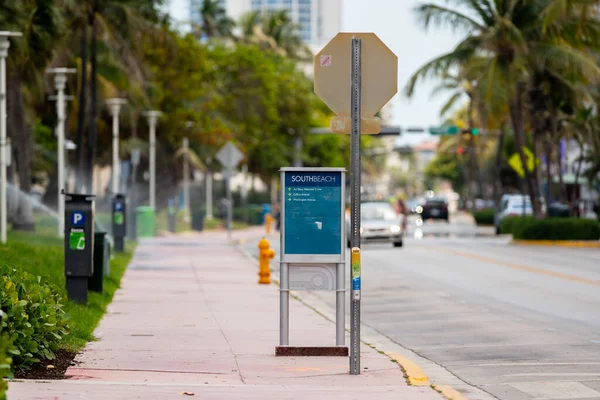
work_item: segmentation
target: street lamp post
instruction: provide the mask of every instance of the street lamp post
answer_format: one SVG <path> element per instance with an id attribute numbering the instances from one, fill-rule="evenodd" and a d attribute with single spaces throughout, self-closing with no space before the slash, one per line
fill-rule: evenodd
<path id="1" fill-rule="evenodd" d="M 212 179 L 212 172 L 208 165 L 213 161 L 209 157 L 207 164 L 207 171 L 205 175 L 206 183 L 205 181 L 206 187 L 206 219 L 213 219 L 213 211 L 212 202 L 213 198 Z"/>
<path id="2" fill-rule="evenodd" d="M 149 131 L 150 152 L 149 156 L 150 160 L 150 207 L 156 210 L 156 200 L 155 198 L 156 190 L 156 124 L 158 119 L 162 114 L 162 112 L 155 110 L 151 110 L 144 113 L 148 120 L 149 126 Z"/>
<path id="3" fill-rule="evenodd" d="M 7 117 L 6 104 L 6 59 L 8 55 L 8 50 L 10 46 L 9 37 L 13 37 L 22 36 L 22 33 L 14 32 L 0 31 L 0 243 L 7 243 L 7 167 L 8 161 L 7 134 L 6 121 Z"/>
<path id="4" fill-rule="evenodd" d="M 113 154 L 112 177 L 112 193 L 114 197 L 119 191 L 120 172 L 119 165 L 119 115 L 121 108 L 127 101 L 121 98 L 109 98 L 106 102 L 110 109 L 113 119 L 112 129 L 113 133 Z"/>
<path id="5" fill-rule="evenodd" d="M 66 85 L 68 73 L 76 73 L 76 69 L 62 68 L 48 69 L 47 73 L 54 74 L 54 81 L 57 92 L 56 102 L 57 118 L 56 134 L 58 143 L 57 148 L 57 156 L 58 182 L 57 186 L 58 194 L 57 200 L 58 206 L 58 233 L 59 237 L 63 237 L 64 233 L 64 224 L 65 200 L 61 193 L 64 189 L 65 181 L 65 131 L 66 109 L 66 101 L 64 92 Z"/>

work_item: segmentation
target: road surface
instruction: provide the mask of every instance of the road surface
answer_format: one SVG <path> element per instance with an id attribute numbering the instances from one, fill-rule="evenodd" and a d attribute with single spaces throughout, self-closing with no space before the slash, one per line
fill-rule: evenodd
<path id="1" fill-rule="evenodd" d="M 492 236 L 492 228 L 476 228 L 468 218 L 459 217 L 447 224 L 443 222 L 428 223 L 418 227 L 411 218 L 409 235 L 403 248 L 397 249 L 389 245 L 365 245 L 362 249 L 362 321 L 401 345 L 442 366 L 458 377 L 500 399 L 514 400 L 537 399 L 600 399 L 600 250 L 553 247 L 523 247 L 509 244 L 508 238 Z M 330 307 L 334 308 L 334 295 L 326 292 L 317 293 Z M 278 243 L 272 244 L 278 251 Z"/>

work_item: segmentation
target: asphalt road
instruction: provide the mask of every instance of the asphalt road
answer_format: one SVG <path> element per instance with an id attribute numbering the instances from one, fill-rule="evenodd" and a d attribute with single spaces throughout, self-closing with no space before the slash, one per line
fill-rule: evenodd
<path id="1" fill-rule="evenodd" d="M 366 245 L 362 247 L 362 321 L 401 345 L 442 366 L 463 380 L 500 399 L 514 400 L 529 399 L 600 399 L 600 250 L 551 247 L 522 247 L 509 244 L 508 238 L 494 237 L 490 228 L 477 228 L 466 217 L 457 217 L 450 224 L 434 222 L 418 226 L 412 218 L 404 248 L 397 249 L 387 245 Z M 334 295 L 320 291 L 319 296 L 333 308 Z"/>

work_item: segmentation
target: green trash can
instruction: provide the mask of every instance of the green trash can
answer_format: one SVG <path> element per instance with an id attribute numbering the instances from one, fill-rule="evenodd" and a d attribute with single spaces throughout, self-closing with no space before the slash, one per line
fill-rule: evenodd
<path id="1" fill-rule="evenodd" d="M 192 219 L 191 224 L 192 230 L 197 231 L 203 231 L 204 229 L 204 223 L 205 215 L 204 211 L 196 211 L 196 210 L 192 212 Z"/>
<path id="2" fill-rule="evenodd" d="M 106 232 L 100 232 L 96 231 L 94 234 L 94 243 L 93 266 L 93 275 L 88 280 L 88 290 L 100 293 L 103 293 L 103 278 L 105 269 L 106 257 Z"/>
<path id="3" fill-rule="evenodd" d="M 155 233 L 155 213 L 153 208 L 148 206 L 137 207 L 137 231 L 138 237 L 154 237 Z"/>

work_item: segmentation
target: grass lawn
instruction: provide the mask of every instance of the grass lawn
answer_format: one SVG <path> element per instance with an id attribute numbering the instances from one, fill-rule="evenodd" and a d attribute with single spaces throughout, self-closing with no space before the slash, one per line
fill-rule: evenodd
<path id="1" fill-rule="evenodd" d="M 9 232 L 7 245 L 0 245 L 0 263 L 20 267 L 32 274 L 39 275 L 58 286 L 66 300 L 63 240 L 57 237 L 55 228 L 51 226 L 38 226 L 36 233 L 20 232 Z M 70 333 L 61 347 L 70 352 L 77 352 L 84 348 L 87 342 L 94 340 L 93 332 L 106 310 L 108 304 L 110 303 L 131 258 L 135 247 L 131 242 L 126 245 L 126 252 L 120 254 L 112 252 L 112 258 L 110 264 L 110 276 L 104 276 L 104 294 L 89 292 L 88 305 L 84 306 L 67 301 L 65 309 L 69 316 Z"/>

